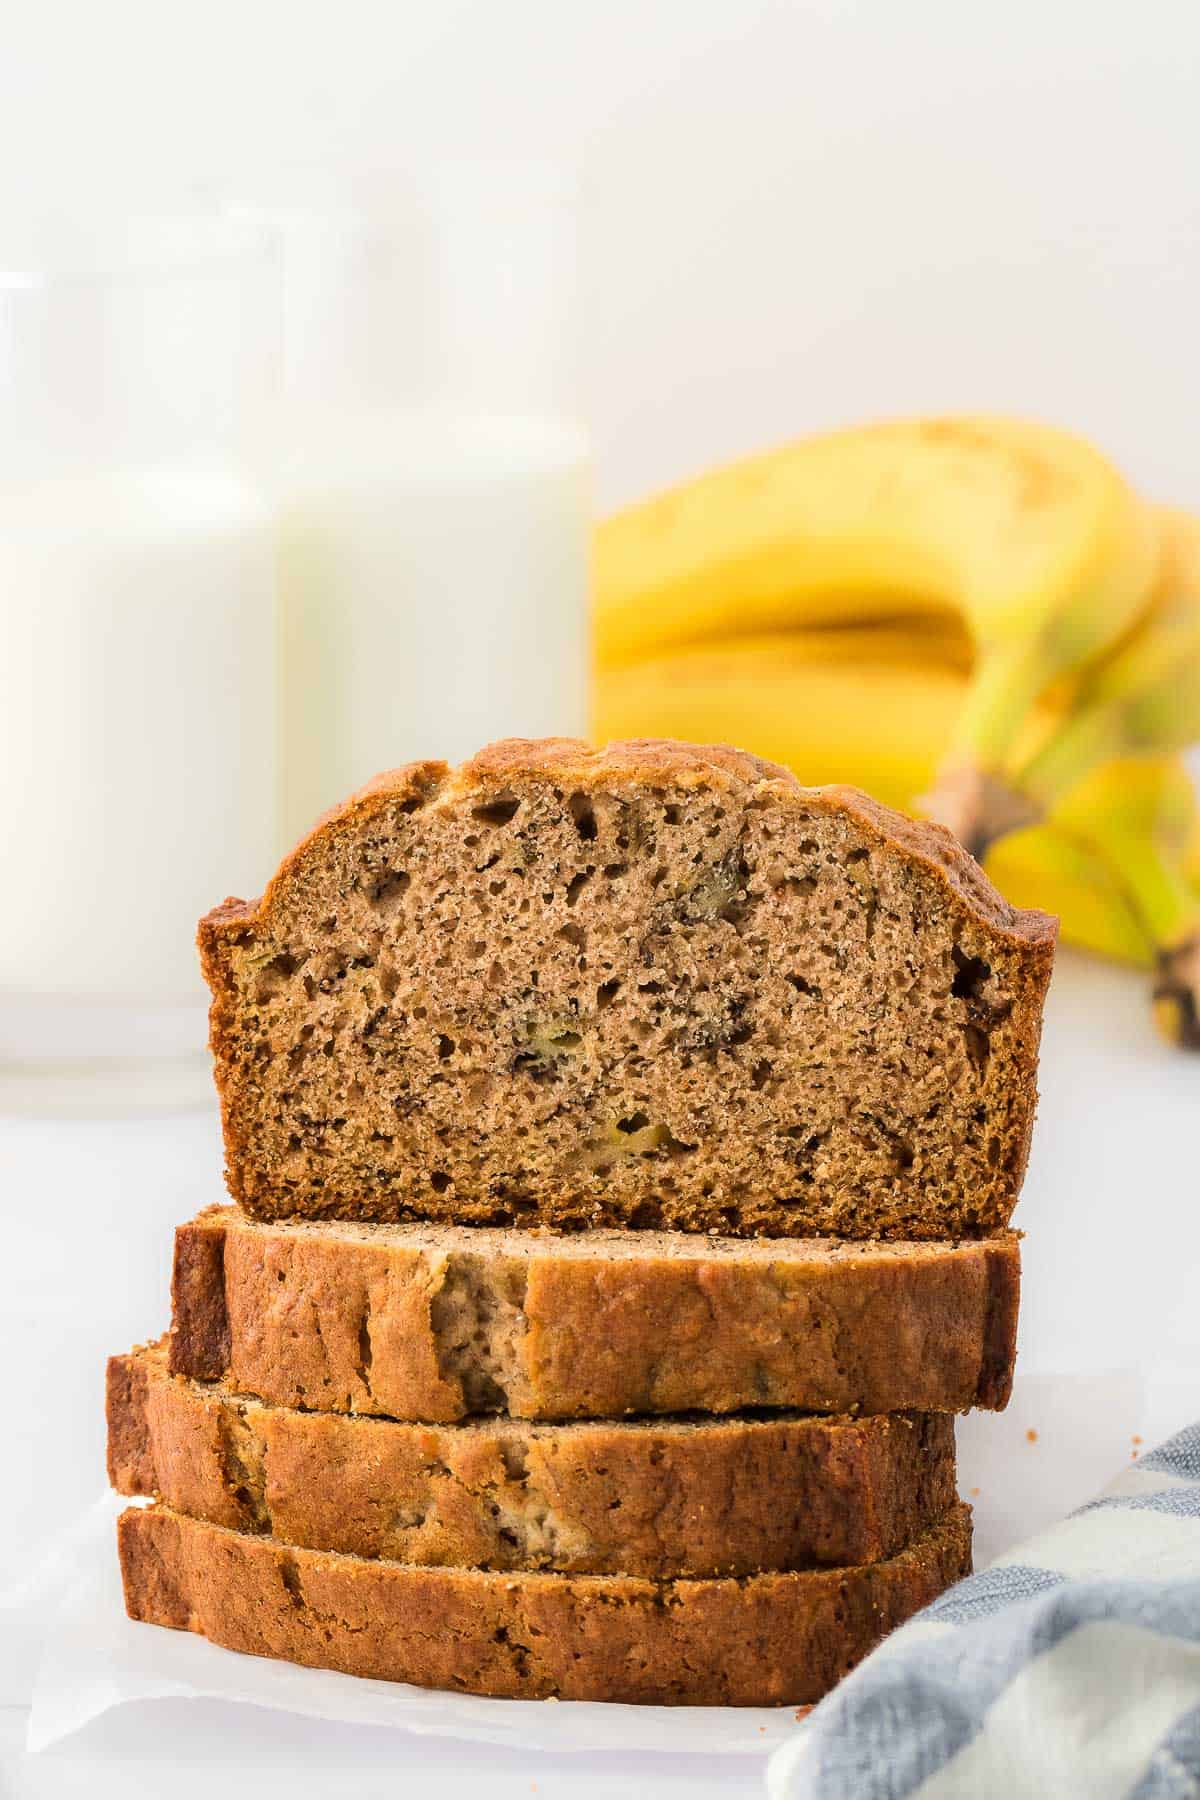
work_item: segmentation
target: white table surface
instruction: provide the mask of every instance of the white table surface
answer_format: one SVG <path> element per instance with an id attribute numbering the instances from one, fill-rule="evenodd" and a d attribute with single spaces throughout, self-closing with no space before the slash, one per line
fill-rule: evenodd
<path id="1" fill-rule="evenodd" d="M 960 1427 L 961 1485 L 976 1501 L 978 1548 L 988 1556 L 1087 1495 L 1138 1446 L 1200 1414 L 1200 1174 L 1200 1062 L 1160 1045 L 1149 1022 L 1143 978 L 1064 954 L 1054 980 L 1043 1047 L 1042 1101 L 1030 1172 L 1016 1222 L 1027 1232 L 1018 1393 L 1008 1415 L 976 1415 Z M 102 1374 L 105 1354 L 154 1335 L 167 1324 L 171 1226 L 222 1194 L 216 1110 L 119 1120 L 0 1119 L 0 1187 L 8 1206 L 8 1291 L 0 1320 L 0 1353 L 6 1373 L 6 1469 L 0 1485 L 0 1588 L 91 1501 L 103 1482 Z M 156 1701 L 120 1708 L 37 1758 L 23 1753 L 24 1710 L 0 1704 L 0 1796 L 18 1798 L 172 1793 L 172 1800 L 214 1793 L 309 1800 L 352 1789 L 357 1799 L 420 1793 L 514 1795 L 667 1793 L 728 1796 L 761 1791 L 761 1764 L 739 1758 L 530 1755 L 379 1729 L 352 1728 L 216 1702 Z"/>

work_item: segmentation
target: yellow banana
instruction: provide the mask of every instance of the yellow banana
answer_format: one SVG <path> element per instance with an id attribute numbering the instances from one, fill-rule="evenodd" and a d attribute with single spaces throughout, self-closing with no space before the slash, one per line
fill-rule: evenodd
<path id="1" fill-rule="evenodd" d="M 1118 876 L 1132 908 L 1154 948 L 1157 972 L 1154 990 L 1154 1017 L 1164 1036 L 1187 1047 L 1200 1050 L 1200 890 L 1189 875 L 1189 857 L 1194 853 L 1198 830 L 1196 789 L 1185 767 L 1174 757 L 1118 759 L 1094 770 L 1059 802 L 1053 815 L 1055 824 L 1079 843 L 1098 852 Z"/>
<path id="2" fill-rule="evenodd" d="M 1154 967 L 1155 949 L 1118 877 L 1098 850 L 1045 823 L 1010 834 L 996 842 L 986 856 L 985 867 L 992 880 L 1010 902 L 1019 907 L 1036 907 L 1059 915 L 1064 939 L 1093 952 L 1147 968 Z"/>
<path id="3" fill-rule="evenodd" d="M 597 671 L 593 685 L 593 734 L 597 741 L 634 735 L 674 736 L 697 741 L 731 741 L 789 766 L 809 785 L 849 780 L 890 804 L 906 806 L 930 779 L 953 731 L 967 681 L 962 671 L 948 664 L 918 660 L 910 642 L 894 633 L 834 631 L 767 635 L 685 647 L 661 658 Z"/>
<path id="4" fill-rule="evenodd" d="M 596 654 L 602 668 L 725 636 L 902 616 L 959 616 L 970 634 L 978 662 L 951 747 L 951 762 L 991 771 L 1012 747 L 1036 698 L 1055 678 L 1097 654 L 1121 635 L 1143 607 L 1153 575 L 1157 545 L 1145 513 L 1116 470 L 1083 441 L 1049 428 L 994 416 L 891 422 L 812 438 L 703 476 L 602 522 L 596 538 Z"/>
<path id="5" fill-rule="evenodd" d="M 793 767 L 806 782 L 851 781 L 910 811 L 937 780 L 926 810 L 952 824 L 1014 901 L 1057 909 L 1068 940 L 1157 969 L 1156 1016 L 1168 1036 L 1200 1045 L 1200 815 L 1184 770 L 1167 755 L 1129 759 L 1130 750 L 1172 750 L 1200 737 L 1200 522 L 1140 505 L 1116 472 L 1085 443 L 1039 426 L 990 417 L 890 423 L 808 440 L 710 474 L 606 521 L 597 536 L 595 732 L 602 737 L 650 733 L 735 741 Z"/>
<path id="6" fill-rule="evenodd" d="M 932 777 L 952 733 L 967 684 L 964 674 L 944 661 L 920 660 L 920 640 L 881 628 L 770 635 L 688 647 L 650 661 L 596 672 L 593 693 L 593 731 L 597 740 L 634 735 L 673 735 L 700 741 L 733 741 L 789 766 L 807 783 L 850 782 L 903 809 Z M 1066 940 L 1147 967 L 1154 961 L 1150 939 L 1101 853 L 1074 842 L 1054 822 L 998 843 L 987 865 L 1002 890 L 1018 904 L 1036 905 L 1060 913 Z"/>
<path id="7" fill-rule="evenodd" d="M 1095 767 L 1114 758 L 1150 751 L 1176 751 L 1200 739 L 1200 521 L 1180 512 L 1161 508 L 1158 515 L 1163 549 L 1152 605 L 1135 627 L 1107 656 L 1082 675 L 1067 711 L 1027 763 L 1013 774 L 1013 786 L 1043 811 Z"/>

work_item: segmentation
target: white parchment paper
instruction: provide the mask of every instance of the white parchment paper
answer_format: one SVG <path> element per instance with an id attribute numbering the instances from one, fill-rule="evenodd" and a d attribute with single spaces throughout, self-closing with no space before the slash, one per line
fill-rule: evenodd
<path id="1" fill-rule="evenodd" d="M 27 1746 L 32 1751 L 43 1750 L 122 1702 L 170 1698 L 208 1698 L 247 1703 L 339 1722 L 399 1727 L 414 1732 L 527 1749 L 558 1751 L 635 1751 L 763 1755 L 796 1727 L 796 1709 L 666 1708 L 571 1702 L 498 1700 L 449 1694 L 300 1667 L 223 1650 L 194 1635 L 131 1622 L 125 1615 L 115 1548 L 115 1519 L 125 1503 L 108 1496 L 92 1512 L 57 1570 L 59 1600 L 34 1683 Z"/>
<path id="2" fill-rule="evenodd" d="M 190 1697 L 229 1700 L 335 1721 L 376 1725 L 531 1750 L 566 1751 L 631 1751 L 763 1755 L 798 1728 L 796 1709 L 659 1708 L 565 1702 L 507 1701 L 449 1694 L 307 1669 L 226 1651 L 190 1634 L 129 1622 L 124 1611 L 115 1545 L 115 1519 L 125 1502 L 106 1494 L 56 1546 L 48 1561 L 0 1600 L 7 1642 L 23 1646 L 14 1660 L 22 1666 L 33 1683 L 28 1747 L 43 1750 L 123 1702 Z M 1194 1371 L 1152 1381 L 1132 1370 L 1031 1376 L 1018 1379 L 1011 1406 L 1004 1415 L 978 1413 L 959 1423 L 959 1487 L 976 1509 L 976 1561 L 985 1562 L 1089 1498 L 1140 1450 L 1195 1415 L 1200 1391 Z"/>

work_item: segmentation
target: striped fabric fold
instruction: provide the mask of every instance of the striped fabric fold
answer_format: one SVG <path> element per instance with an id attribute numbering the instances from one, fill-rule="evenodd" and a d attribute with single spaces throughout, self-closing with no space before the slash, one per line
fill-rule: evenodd
<path id="1" fill-rule="evenodd" d="M 1200 1429 L 1186 1428 L 1121 1475 L 1094 1501 L 947 1592 L 893 1635 L 823 1702 L 770 1760 L 766 1782 L 771 1800 L 1045 1800 L 1196 1800 L 1200 1793 Z"/>

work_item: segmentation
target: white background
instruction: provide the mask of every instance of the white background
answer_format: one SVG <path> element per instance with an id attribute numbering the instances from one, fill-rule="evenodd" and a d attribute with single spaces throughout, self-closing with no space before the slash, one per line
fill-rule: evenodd
<path id="1" fill-rule="evenodd" d="M 1094 435 L 1155 495 L 1200 505 L 1200 357 L 1200 9 L 1193 0 L 874 0 L 543 0 L 289 0 L 0 2 L 0 264 L 32 215 L 247 199 L 332 179 L 383 191 L 425 157 L 462 154 L 544 156 L 578 174 L 584 254 L 579 313 L 581 403 L 593 433 L 602 506 L 769 439 L 863 415 L 975 405 L 1034 412 Z M 998 1535 L 1046 1500 L 1037 1457 L 1064 1469 L 1127 1458 L 1134 1435 L 1183 1418 L 1199 1391 L 1197 1069 L 1155 1046 L 1136 979 L 1068 963 L 1052 998 L 1036 1159 L 1020 1218 L 1028 1233 L 1023 1369 L 1114 1374 L 1113 1405 L 1072 1417 L 1031 1412 L 972 1423 L 971 1455 L 988 1471 L 978 1505 L 984 1529 Z M 0 1189 L 14 1221 L 3 1355 L 15 1471 L 3 1476 L 10 1560 L 89 1499 L 99 1480 L 99 1357 L 162 1326 L 170 1223 L 219 1193 L 219 1163 L 211 1116 L 141 1129 L 0 1124 Z M 750 1769 L 538 1761 L 210 1708 L 200 1723 L 175 1706 L 125 1713 L 34 1768 L 15 1761 L 19 1717 L 0 1714 L 0 1792 L 50 1796 L 108 1791 L 188 1792 L 171 1763 L 199 1758 L 196 1792 L 334 1794 L 352 1764 L 355 1792 L 574 1793 L 752 1791 Z"/>
<path id="2" fill-rule="evenodd" d="M 594 430 L 602 505 L 751 446 L 824 423 L 907 409 L 990 406 L 1037 413 L 1090 433 L 1161 498 L 1200 501 L 1194 445 L 1200 390 L 1195 326 L 1200 300 L 1200 7 L 1186 0 L 646 0 L 104 0 L 0 0 L 0 243 L 28 211 L 182 203 L 189 195 L 244 199 L 327 180 L 365 181 L 380 189 L 430 155 L 541 155 L 579 175 L 585 272 L 579 317 L 585 411 Z"/>

